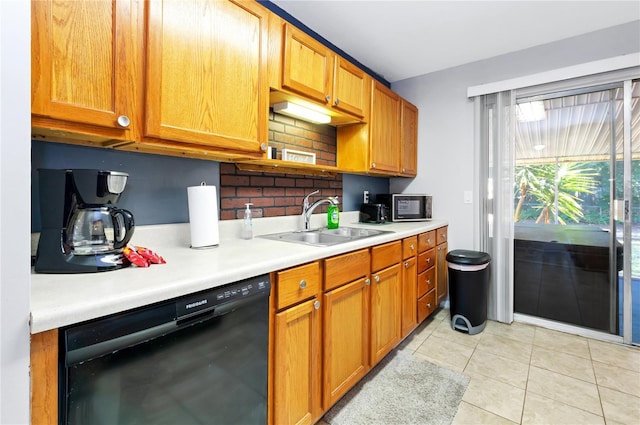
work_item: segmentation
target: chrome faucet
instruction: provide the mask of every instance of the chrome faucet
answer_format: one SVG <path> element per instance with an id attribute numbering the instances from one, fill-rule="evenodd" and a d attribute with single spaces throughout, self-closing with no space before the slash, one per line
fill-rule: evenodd
<path id="1" fill-rule="evenodd" d="M 309 198 L 313 195 L 319 193 L 319 190 L 317 190 L 305 196 L 303 203 L 302 211 L 303 225 L 303 230 L 306 231 L 310 230 L 310 217 L 314 209 L 320 205 L 326 203 L 336 205 L 339 203 L 337 197 L 330 197 L 322 199 L 316 201 L 312 204 L 309 203 Z"/>

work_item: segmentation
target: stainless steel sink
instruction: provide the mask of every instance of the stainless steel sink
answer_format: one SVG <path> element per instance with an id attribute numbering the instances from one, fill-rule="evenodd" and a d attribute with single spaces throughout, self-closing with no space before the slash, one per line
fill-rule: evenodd
<path id="1" fill-rule="evenodd" d="M 392 232 L 380 230 L 341 227 L 337 229 L 330 229 L 324 228 L 305 231 L 291 231 L 257 236 L 257 237 L 288 242 L 319 246 L 329 246 L 343 243 Z"/>

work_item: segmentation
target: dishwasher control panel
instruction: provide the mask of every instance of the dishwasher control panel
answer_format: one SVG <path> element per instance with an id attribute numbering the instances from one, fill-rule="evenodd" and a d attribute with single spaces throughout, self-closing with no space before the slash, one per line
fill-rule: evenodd
<path id="1" fill-rule="evenodd" d="M 192 315 L 199 312 L 212 309 L 219 305 L 238 300 L 243 298 L 270 291 L 271 284 L 269 274 L 265 274 L 226 285 L 180 298 L 176 303 L 176 313 L 178 318 Z"/>

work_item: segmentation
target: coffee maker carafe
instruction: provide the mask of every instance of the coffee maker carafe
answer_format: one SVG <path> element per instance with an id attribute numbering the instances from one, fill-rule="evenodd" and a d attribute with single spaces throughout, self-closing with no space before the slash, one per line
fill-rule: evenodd
<path id="1" fill-rule="evenodd" d="M 132 212 L 114 207 L 125 187 L 128 174 L 120 172 L 88 169 L 73 169 L 61 170 L 39 169 L 40 206 L 42 226 L 35 264 L 35 271 L 42 273 L 78 273 L 108 271 L 128 266 L 129 262 L 122 253 L 124 248 L 131 238 L 135 228 Z"/>

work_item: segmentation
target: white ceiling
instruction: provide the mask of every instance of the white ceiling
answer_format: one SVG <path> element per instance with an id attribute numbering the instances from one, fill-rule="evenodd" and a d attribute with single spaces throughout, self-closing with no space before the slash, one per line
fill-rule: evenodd
<path id="1" fill-rule="evenodd" d="M 640 19 L 640 0 L 617 1 L 532 1 L 518 0 L 506 1 L 356 0 L 270 0 L 362 64 L 392 82 L 552 42 Z"/>

